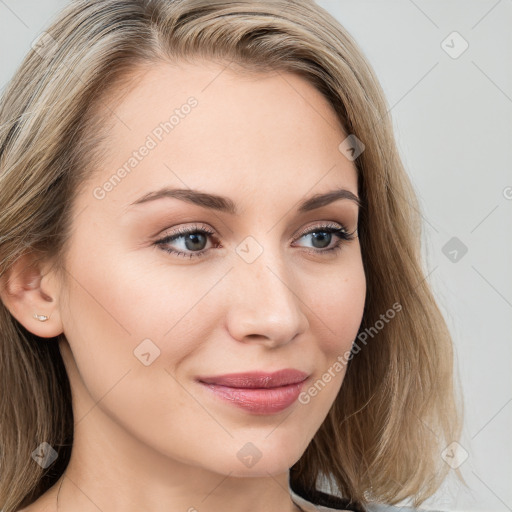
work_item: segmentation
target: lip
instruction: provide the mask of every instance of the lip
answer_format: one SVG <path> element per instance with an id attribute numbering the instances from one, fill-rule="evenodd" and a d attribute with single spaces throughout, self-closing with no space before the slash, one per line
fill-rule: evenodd
<path id="1" fill-rule="evenodd" d="M 212 384 L 234 388 L 275 388 L 293 384 L 297 384 L 303 381 L 308 377 L 307 373 L 294 369 L 284 369 L 272 373 L 259 371 L 243 373 L 237 373 L 206 377 L 199 377 L 196 379 L 205 384 Z"/>
<path id="2" fill-rule="evenodd" d="M 294 369 L 287 369 L 272 373 L 261 372 L 241 373 L 209 377 L 201 377 L 197 379 L 199 383 L 213 393 L 215 397 L 254 414 L 271 414 L 280 412 L 291 406 L 298 398 L 308 374 Z"/>

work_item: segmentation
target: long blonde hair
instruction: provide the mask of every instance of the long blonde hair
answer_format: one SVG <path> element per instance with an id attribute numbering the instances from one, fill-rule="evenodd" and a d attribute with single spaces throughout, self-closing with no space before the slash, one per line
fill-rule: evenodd
<path id="1" fill-rule="evenodd" d="M 110 114 L 101 102 L 109 90 L 119 92 L 142 66 L 164 61 L 201 58 L 237 64 L 250 71 L 282 70 L 298 73 L 324 94 L 336 112 L 347 135 L 355 135 L 365 146 L 356 161 L 361 208 L 358 227 L 368 293 L 360 332 L 373 334 L 349 360 L 342 388 L 326 418 L 301 458 L 290 470 L 290 487 L 313 501 L 321 497 L 320 483 L 326 481 L 334 494 L 360 506 L 376 501 L 394 504 L 408 498 L 417 507 L 437 490 L 451 468 L 440 458 L 442 450 L 461 435 L 462 407 L 454 380 L 452 339 L 422 269 L 420 207 L 397 150 L 386 100 L 373 71 L 352 37 L 329 13 L 310 0 L 221 1 L 217 0 L 77 0 L 66 7 L 33 47 L 6 88 L 0 104 L 0 276 L 6 274 L 17 259 L 28 251 L 60 263 L 70 236 L 72 203 L 100 156 L 105 124 Z M 70 387 L 56 339 L 42 339 L 24 328 L 2 303 L 0 307 L 0 506 L 7 512 L 32 503 L 60 478 L 68 462 L 74 437 Z M 41 442 L 47 442 L 59 453 L 55 464 L 44 470 L 30 456 Z M 397 302 L 401 311 L 381 329 L 375 329 L 376 322 Z"/>

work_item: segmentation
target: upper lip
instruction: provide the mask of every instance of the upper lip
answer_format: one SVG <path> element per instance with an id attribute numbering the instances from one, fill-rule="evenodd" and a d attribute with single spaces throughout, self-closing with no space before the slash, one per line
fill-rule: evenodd
<path id="1" fill-rule="evenodd" d="M 216 376 L 202 377 L 198 377 L 198 381 L 208 384 L 212 384 L 235 388 L 273 388 L 302 382 L 308 377 L 307 373 L 294 369 L 285 369 L 270 373 L 258 371 L 243 373 L 235 373 Z"/>

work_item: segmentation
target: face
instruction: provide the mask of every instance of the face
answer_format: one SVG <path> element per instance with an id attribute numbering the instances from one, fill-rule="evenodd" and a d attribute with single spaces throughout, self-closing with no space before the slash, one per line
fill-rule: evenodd
<path id="1" fill-rule="evenodd" d="M 87 437 L 111 436 L 112 441 L 130 439 L 129 445 L 204 470 L 236 476 L 266 476 L 287 470 L 299 459 L 327 414 L 341 387 L 346 367 L 334 364 L 350 349 L 362 319 L 366 287 L 357 231 L 358 204 L 347 196 L 358 193 L 356 168 L 337 148 L 346 137 L 332 108 L 319 92 L 305 80 L 291 73 L 242 74 L 212 63 L 178 65 L 160 64 L 153 66 L 116 107 L 105 158 L 75 202 L 70 248 L 65 260 L 67 278 L 60 284 L 59 313 L 65 338 L 60 345 L 74 393 L 75 420 Z M 304 373 L 305 382 L 268 391 L 213 389 L 197 379 L 235 373 L 273 372 L 290 368 Z M 299 208 L 311 197 L 345 189 L 339 198 Z"/>

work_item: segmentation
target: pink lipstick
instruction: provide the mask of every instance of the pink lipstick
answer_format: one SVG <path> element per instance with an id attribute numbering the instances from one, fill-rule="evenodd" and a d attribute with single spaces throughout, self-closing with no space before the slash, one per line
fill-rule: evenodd
<path id="1" fill-rule="evenodd" d="M 259 372 L 239 373 L 206 377 L 198 377 L 197 380 L 217 397 L 255 414 L 270 414 L 280 412 L 289 407 L 297 400 L 308 374 L 294 369 L 285 369 L 273 373 Z"/>

